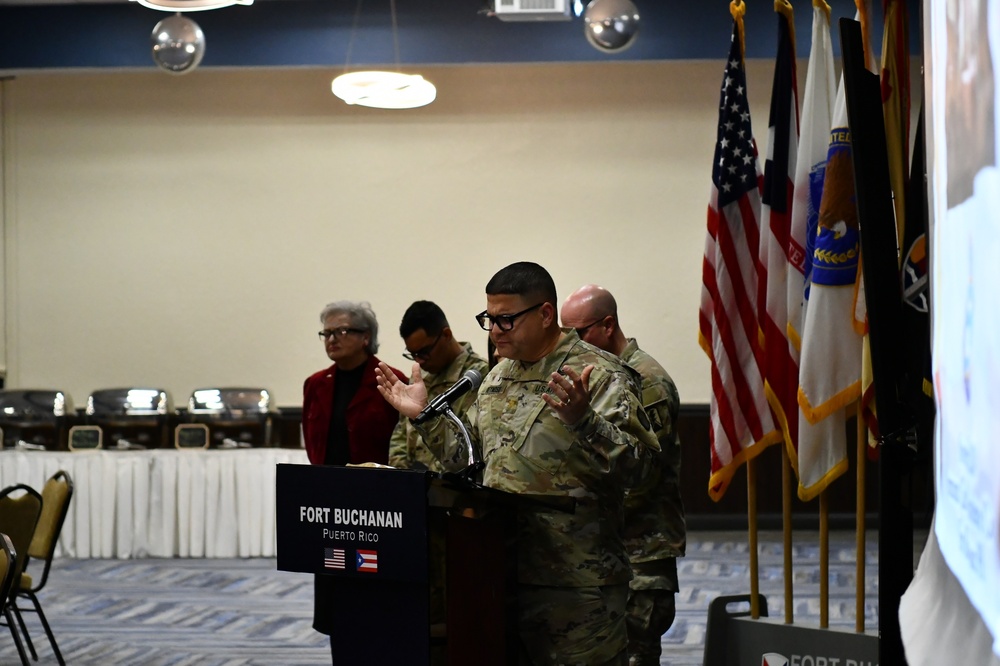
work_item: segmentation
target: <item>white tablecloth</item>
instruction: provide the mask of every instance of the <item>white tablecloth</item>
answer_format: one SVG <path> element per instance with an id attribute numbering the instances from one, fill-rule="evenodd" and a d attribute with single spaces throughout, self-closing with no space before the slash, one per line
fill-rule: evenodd
<path id="1" fill-rule="evenodd" d="M 46 480 L 58 470 L 65 470 L 73 479 L 75 490 L 57 548 L 56 556 L 107 558 L 169 557 L 275 557 L 275 465 L 279 463 L 308 463 L 304 450 L 271 448 L 257 449 L 177 451 L 173 450 L 65 452 L 0 451 L 0 488 L 23 482 L 40 491 Z"/>

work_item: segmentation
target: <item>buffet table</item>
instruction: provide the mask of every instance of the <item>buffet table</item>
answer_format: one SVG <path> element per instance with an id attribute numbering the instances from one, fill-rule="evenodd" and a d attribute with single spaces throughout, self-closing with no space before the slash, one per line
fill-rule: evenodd
<path id="1" fill-rule="evenodd" d="M 166 449 L 131 451 L 54 452 L 7 450 L 0 452 L 0 488 L 23 482 L 40 491 L 46 480 L 59 470 L 67 471 L 74 481 L 74 493 L 55 556 L 87 558 L 192 557 L 275 557 L 275 465 L 281 463 L 308 464 L 304 449 L 261 448 L 224 450 L 186 450 Z"/>

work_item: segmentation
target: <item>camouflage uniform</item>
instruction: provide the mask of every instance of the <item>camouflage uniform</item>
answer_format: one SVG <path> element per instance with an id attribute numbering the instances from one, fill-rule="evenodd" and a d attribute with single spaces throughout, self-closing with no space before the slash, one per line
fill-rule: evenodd
<path id="1" fill-rule="evenodd" d="M 469 464 L 467 446 L 443 420 L 436 420 L 418 431 L 404 415 L 399 422 L 389 442 L 388 464 L 398 468 L 428 470 L 438 472 L 460 472 Z M 488 370 L 488 363 L 474 352 L 469 343 L 465 342 L 461 344 L 463 350 L 444 371 L 436 374 L 422 373 L 429 401 L 442 393 L 456 382 L 470 369 L 475 369 L 485 376 Z M 470 392 L 453 402 L 452 409 L 457 414 L 463 414 L 475 400 L 475 394 Z"/>
<path id="2" fill-rule="evenodd" d="M 675 610 L 674 596 L 678 589 L 676 558 L 685 555 L 686 531 L 679 482 L 681 451 L 676 426 L 679 404 L 679 397 L 674 382 L 658 362 L 638 347 L 635 339 L 630 339 L 620 358 L 642 376 L 642 402 L 660 445 L 660 452 L 649 478 L 641 488 L 629 490 L 625 502 L 625 544 L 633 571 L 627 611 L 628 645 L 631 666 L 658 666 L 660 662 L 661 638 L 673 622 Z"/>
<path id="3" fill-rule="evenodd" d="M 639 401 L 638 376 L 616 357 L 581 341 L 574 331 L 567 329 L 553 352 L 531 365 L 503 358 L 484 380 L 470 414 L 471 434 L 480 444 L 485 464 L 484 485 L 515 493 L 573 496 L 576 500 L 576 513 L 523 510 L 519 517 L 518 572 L 520 585 L 519 628 L 526 659 L 534 666 L 627 664 L 624 614 L 630 570 L 622 538 L 622 511 L 625 486 L 644 474 L 658 446 Z M 592 410 L 572 427 L 563 424 L 540 397 L 549 390 L 550 375 L 566 365 L 581 373 L 588 364 L 595 367 L 588 381 Z"/>

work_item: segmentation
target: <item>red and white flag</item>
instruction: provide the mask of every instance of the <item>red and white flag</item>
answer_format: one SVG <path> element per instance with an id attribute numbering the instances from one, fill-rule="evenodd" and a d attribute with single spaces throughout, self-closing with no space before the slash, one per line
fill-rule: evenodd
<path id="1" fill-rule="evenodd" d="M 378 556 L 377 551 L 371 550 L 356 550 L 356 567 L 358 572 L 378 573 Z"/>
<path id="2" fill-rule="evenodd" d="M 762 229 L 759 252 L 759 260 L 764 269 L 759 283 L 758 302 L 760 326 L 764 342 L 764 375 L 767 398 L 784 436 L 786 448 L 794 461 L 798 434 L 798 374 L 797 359 L 790 355 L 787 334 L 788 309 L 787 298 L 789 259 L 788 253 L 799 134 L 798 97 L 796 70 L 793 9 L 788 0 L 776 0 L 775 7 L 778 17 L 778 48 L 773 81 L 769 121 L 768 154 L 765 162 L 762 201 Z"/>
<path id="3" fill-rule="evenodd" d="M 730 52 L 721 87 L 718 126 L 707 220 L 707 234 L 703 265 L 703 284 L 699 320 L 699 342 L 710 358 L 712 393 L 710 412 L 711 473 L 708 493 L 716 500 L 723 495 L 737 467 L 748 459 L 757 455 L 768 445 L 781 440 L 781 433 L 775 426 L 764 390 L 763 351 L 759 335 L 758 308 L 758 284 L 763 268 L 758 259 L 760 245 L 761 177 L 755 141 L 752 132 L 743 55 L 743 1 L 730 5 L 734 20 Z"/>

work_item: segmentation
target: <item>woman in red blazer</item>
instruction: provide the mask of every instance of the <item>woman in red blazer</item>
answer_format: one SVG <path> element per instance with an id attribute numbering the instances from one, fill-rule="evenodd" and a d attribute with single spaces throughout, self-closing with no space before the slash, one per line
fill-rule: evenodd
<path id="1" fill-rule="evenodd" d="M 399 419 L 399 413 L 378 393 L 374 370 L 380 361 L 375 355 L 378 348 L 378 322 L 368 302 L 340 301 L 327 305 L 319 316 L 324 329 L 318 333 L 324 342 L 327 355 L 335 364 L 310 376 L 304 384 L 302 427 L 307 453 L 311 464 L 328 465 L 371 462 L 387 464 L 390 437 Z M 317 574 L 315 582 L 314 629 L 330 636 L 333 651 L 335 627 L 331 626 L 330 613 L 336 594 L 336 578 Z M 390 368 L 401 380 L 408 379 L 398 369 Z"/>
<path id="2" fill-rule="evenodd" d="M 374 370 L 380 361 L 375 355 L 378 349 L 378 322 L 368 302 L 341 301 L 327 305 L 319 316 L 324 329 L 319 334 L 324 343 L 327 355 L 335 364 L 310 376 L 304 383 L 302 422 L 305 447 L 312 464 L 387 463 L 389 438 L 398 421 L 398 412 L 378 393 Z M 406 376 L 397 369 L 391 368 L 396 375 L 406 382 Z"/>

